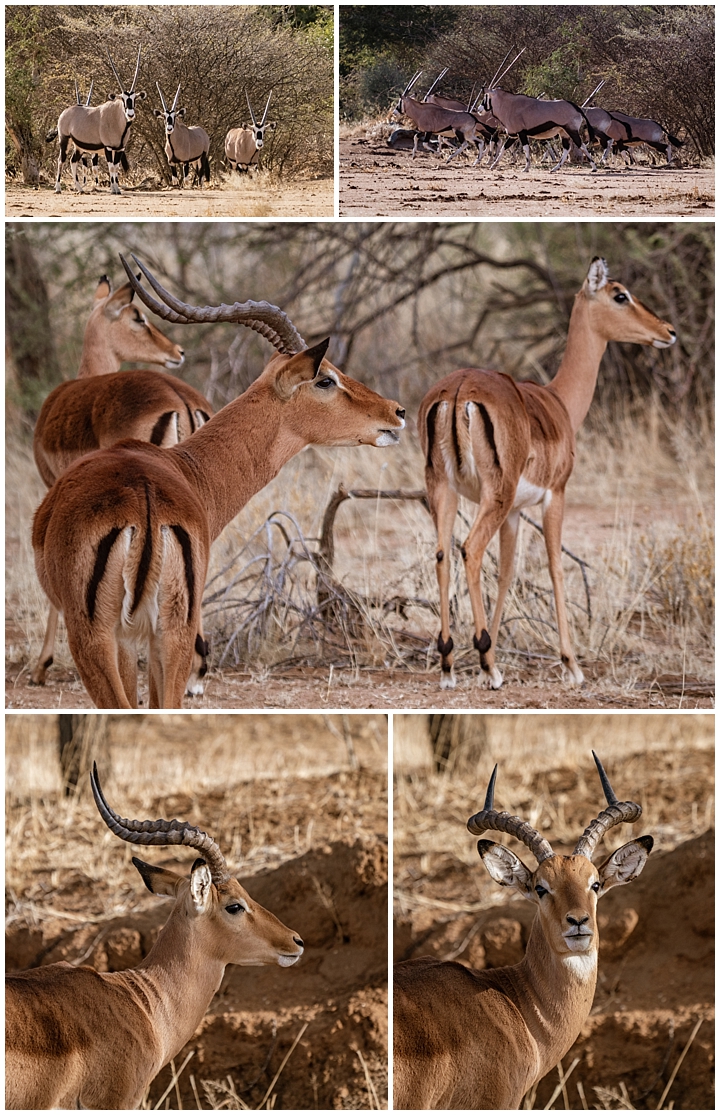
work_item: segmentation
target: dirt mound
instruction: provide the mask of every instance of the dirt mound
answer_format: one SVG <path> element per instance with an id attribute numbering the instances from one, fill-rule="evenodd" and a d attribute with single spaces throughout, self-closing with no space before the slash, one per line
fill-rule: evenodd
<path id="1" fill-rule="evenodd" d="M 252 896 L 303 935 L 307 950 L 302 961 L 291 969 L 230 967 L 197 1033 L 175 1060 L 178 1067 L 193 1054 L 178 1084 L 183 1108 L 198 1108 L 192 1082 L 207 1106 L 202 1084 L 207 1080 L 217 1103 L 228 1095 L 228 1076 L 244 1104 L 257 1109 L 304 1024 L 308 1024 L 272 1091 L 275 1108 L 357 1108 L 378 1105 L 369 1099 L 373 1086 L 382 1104 L 387 1090 L 387 847 L 363 838 L 352 843 L 329 842 L 276 869 L 241 880 Z M 167 916 L 167 906 L 160 902 L 129 916 L 67 928 L 67 920 L 47 922 L 42 929 L 16 928 L 7 938 L 6 963 L 7 971 L 63 960 L 88 962 L 101 971 L 117 971 L 137 964 L 149 950 Z M 55 892 L 54 902 L 61 901 L 67 919 L 70 904 L 88 910 L 88 891 L 96 884 L 78 874 L 63 883 L 64 897 Z M 167 1068 L 155 1080 L 150 1091 L 150 1106 L 159 1100 L 172 1076 Z M 178 1105 L 174 1089 L 170 1106 Z"/>
<path id="2" fill-rule="evenodd" d="M 575 1085 L 580 1082 L 590 1106 L 625 1107 L 624 1088 L 634 1109 L 654 1109 L 698 1020 L 704 1019 L 668 1093 L 675 1109 L 709 1109 L 714 1107 L 712 1073 L 714 1062 L 714 831 L 710 831 L 664 854 L 651 856 L 641 877 L 630 886 L 611 890 L 599 907 L 601 940 L 599 980 L 592 1012 L 577 1042 L 563 1060 L 566 1069 L 576 1057 L 580 1059 L 569 1082 L 570 1108 L 579 1106 Z M 395 926 L 395 960 L 430 954 L 463 961 L 479 969 L 518 962 L 524 951 L 534 914 L 531 905 L 520 900 L 429 925 L 419 932 L 404 921 Z M 543 1108 L 557 1085 L 556 1071 L 540 1082 L 534 1107 Z"/>

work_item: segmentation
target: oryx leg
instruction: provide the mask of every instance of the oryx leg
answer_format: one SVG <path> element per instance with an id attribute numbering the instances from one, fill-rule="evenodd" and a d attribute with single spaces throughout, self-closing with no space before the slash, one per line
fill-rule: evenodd
<path id="1" fill-rule="evenodd" d="M 499 150 L 495 158 L 490 167 L 491 171 L 498 165 L 503 154 L 510 141 L 515 138 L 507 135 L 500 145 Z"/>
<path id="2" fill-rule="evenodd" d="M 528 133 L 522 130 L 519 134 L 520 141 L 526 160 L 526 164 L 523 173 L 529 172 L 531 167 L 531 151 L 529 142 Z"/>
<path id="3" fill-rule="evenodd" d="M 426 467 L 426 485 L 430 507 L 437 531 L 436 571 L 439 589 L 441 629 L 436 645 L 441 656 L 441 689 L 455 688 L 456 682 L 453 666 L 453 643 L 450 632 L 450 616 L 449 593 L 452 564 L 452 532 L 458 506 L 458 495 L 450 486 L 440 463 L 437 472 L 432 466 Z"/>
<path id="4" fill-rule="evenodd" d="M 585 156 L 591 164 L 594 173 L 597 171 L 597 166 L 579 132 L 566 128 L 567 135 Z M 557 170 L 564 162 L 569 152 L 569 144 L 567 150 L 565 150 L 565 137 L 563 137 L 563 157 L 558 165 L 553 168 L 553 171 Z"/>
<path id="5" fill-rule="evenodd" d="M 446 163 L 448 163 L 458 155 L 466 150 L 472 141 L 467 138 L 463 137 L 463 141 L 461 145 L 445 159 Z"/>
<path id="6" fill-rule="evenodd" d="M 551 168 L 551 172 L 555 172 L 563 166 L 569 155 L 570 149 L 570 140 L 566 137 L 562 137 L 562 156 L 555 166 Z"/>
<path id="7" fill-rule="evenodd" d="M 82 193 L 85 182 L 85 170 L 83 162 L 83 152 L 75 148 L 71 157 L 71 169 L 73 177 L 73 181 L 74 187 L 77 192 Z"/>
<path id="8" fill-rule="evenodd" d="M 48 615 L 44 640 L 42 648 L 30 678 L 30 685 L 42 686 L 45 684 L 47 670 L 53 663 L 54 650 L 59 616 L 59 612 L 51 603 Z"/>
<path id="9" fill-rule="evenodd" d="M 106 147 L 105 151 L 108 170 L 110 181 L 110 192 L 113 194 L 120 194 L 121 192 L 118 182 L 118 174 L 121 161 L 121 152 Z"/>
<path id="10" fill-rule="evenodd" d="M 485 143 L 483 138 L 481 137 L 477 143 L 477 156 L 475 162 L 471 165 L 475 166 L 479 165 L 482 159 L 485 152 Z"/>
<path id="11" fill-rule="evenodd" d="M 55 188 L 55 192 L 61 192 L 61 177 L 62 169 L 67 157 L 67 153 L 70 137 L 61 136 L 59 142 L 59 150 Z"/>
<path id="12" fill-rule="evenodd" d="M 495 664 L 495 645 L 490 633 L 482 595 L 482 561 L 489 542 L 504 523 L 506 516 L 506 507 L 491 495 L 482 502 L 465 544 L 461 549 L 465 566 L 468 588 L 474 621 L 475 631 L 473 642 L 479 653 L 481 668 L 490 687 L 497 690 L 502 684 L 504 678 Z M 499 627 L 499 614 L 494 617 Z"/>
<path id="13" fill-rule="evenodd" d="M 548 491 L 543 502 L 543 529 L 550 573 L 555 599 L 563 674 L 565 679 L 572 685 L 581 685 L 584 677 L 575 657 L 570 635 L 565 599 L 564 578 L 562 563 L 561 537 L 564 508 L 564 491 Z"/>

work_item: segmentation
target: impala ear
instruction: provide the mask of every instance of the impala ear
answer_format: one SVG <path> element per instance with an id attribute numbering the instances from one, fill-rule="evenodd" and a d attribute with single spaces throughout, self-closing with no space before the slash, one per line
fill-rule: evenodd
<path id="1" fill-rule="evenodd" d="M 112 285 L 110 280 L 107 275 L 102 275 L 98 281 L 98 285 L 95 293 L 94 300 L 99 301 L 103 300 L 109 296 L 112 292 Z"/>
<path id="2" fill-rule="evenodd" d="M 151 893 L 161 896 L 175 897 L 179 885 L 184 881 L 182 876 L 174 872 L 147 863 L 136 857 L 132 857 L 132 862 L 140 874 L 147 888 Z"/>
<path id="3" fill-rule="evenodd" d="M 504 846 L 488 840 L 479 840 L 477 845 L 478 851 L 486 868 L 494 881 L 503 886 L 510 887 L 516 890 L 525 897 L 532 897 L 531 883 L 532 874 L 520 859 L 511 850 Z"/>
<path id="4" fill-rule="evenodd" d="M 652 836 L 643 836 L 625 844 L 615 851 L 598 869 L 602 886 L 601 895 L 614 886 L 629 883 L 640 875 L 646 863 L 654 843 Z"/>
<path id="5" fill-rule="evenodd" d="M 588 289 L 591 294 L 595 294 L 606 285 L 609 275 L 608 267 L 605 259 L 599 257 L 595 257 L 592 262 L 588 271 L 586 282 Z"/>
<path id="6" fill-rule="evenodd" d="M 211 905 L 212 897 L 212 881 L 210 869 L 203 859 L 199 858 L 194 863 L 191 871 L 190 884 L 190 892 L 197 914 L 205 914 Z"/>
<path id="7" fill-rule="evenodd" d="M 275 380 L 275 390 L 282 399 L 287 400 L 291 397 L 293 393 L 302 383 L 311 381 L 318 373 L 331 339 L 328 338 L 311 348 L 307 349 L 290 357 L 279 372 Z"/>
<path id="8" fill-rule="evenodd" d="M 117 318 L 123 309 L 131 303 L 134 297 L 134 290 L 129 282 L 117 289 L 108 300 L 103 312 L 107 318 L 112 319 Z"/>

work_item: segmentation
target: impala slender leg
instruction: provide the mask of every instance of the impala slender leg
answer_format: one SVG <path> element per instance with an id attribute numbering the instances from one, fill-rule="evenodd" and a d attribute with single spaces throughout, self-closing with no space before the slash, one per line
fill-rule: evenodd
<path id="1" fill-rule="evenodd" d="M 465 564 L 466 574 L 475 627 L 474 644 L 480 655 L 480 665 L 490 687 L 496 689 L 502 685 L 503 677 L 495 663 L 495 651 L 493 641 L 488 630 L 488 623 L 482 596 L 482 562 L 487 545 L 503 523 L 506 512 L 501 504 L 500 509 L 481 507 L 465 543 L 461 550 Z"/>
<path id="2" fill-rule="evenodd" d="M 138 707 L 137 684 L 137 655 L 133 646 L 128 646 L 118 643 L 118 669 L 126 695 L 131 707 Z"/>
<path id="3" fill-rule="evenodd" d="M 496 645 L 504 604 L 514 573 L 514 563 L 520 516 L 520 509 L 513 509 L 500 527 L 499 538 L 499 570 L 497 598 L 490 629 L 490 636 L 493 648 Z"/>
<path id="4" fill-rule="evenodd" d="M 207 658 L 210 652 L 209 643 L 205 640 L 202 625 L 202 617 L 200 617 L 198 634 L 196 637 L 192 665 L 192 670 L 185 686 L 185 693 L 189 696 L 203 696 L 204 686 L 202 679 L 207 675 Z"/>
<path id="5" fill-rule="evenodd" d="M 582 685 L 584 677 L 575 657 L 570 635 L 565 599 L 564 582 L 564 575 L 562 567 L 561 537 L 564 508 L 564 492 L 548 492 L 543 505 L 543 529 L 550 573 L 554 592 L 564 678 L 572 685 Z"/>
<path id="6" fill-rule="evenodd" d="M 68 640 L 73 659 L 83 682 L 95 706 L 100 709 L 132 708 L 127 696 L 123 680 L 119 670 L 116 644 L 112 638 L 93 637 L 92 632 L 88 638 L 87 632 L 74 634 L 68 626 Z"/>
<path id="7" fill-rule="evenodd" d="M 30 684 L 40 686 L 45 684 L 47 669 L 53 664 L 54 647 L 56 638 L 59 612 L 51 603 L 49 610 L 44 641 L 40 654 L 31 675 Z"/>
<path id="8" fill-rule="evenodd" d="M 445 478 L 438 483 L 433 469 L 426 469 L 426 477 L 429 500 L 438 535 L 438 547 L 436 553 L 436 571 L 439 589 L 441 620 L 441 631 L 437 641 L 438 650 L 441 655 L 441 688 L 455 688 L 456 680 L 453 667 L 453 642 L 450 632 L 449 588 L 452 563 L 452 530 L 458 506 L 458 497 Z"/>

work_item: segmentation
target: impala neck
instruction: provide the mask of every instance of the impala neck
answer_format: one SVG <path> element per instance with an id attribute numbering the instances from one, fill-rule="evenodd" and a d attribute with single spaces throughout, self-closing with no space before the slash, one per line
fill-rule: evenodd
<path id="1" fill-rule="evenodd" d="M 251 498 L 274 478 L 285 463 L 307 444 L 306 439 L 291 429 L 288 419 L 292 402 L 283 402 L 274 391 L 273 386 L 260 380 L 251 385 L 245 393 L 225 407 L 186 441 L 170 450 L 207 510 L 211 539 L 215 539 Z"/>
<path id="2" fill-rule="evenodd" d="M 550 385 L 564 403 L 569 414 L 574 432 L 578 430 L 588 412 L 595 390 L 600 364 L 607 342 L 591 324 L 589 301 L 582 290 L 576 295 L 570 320 L 566 348 L 558 370 Z"/>
<path id="3" fill-rule="evenodd" d="M 197 1029 L 222 981 L 226 965 L 203 946 L 201 919 L 187 919 L 184 909 L 177 910 L 161 931 L 154 946 L 138 967 L 120 974 L 137 993 L 140 1007 L 150 1018 L 161 1047 L 162 1064 L 166 1063 L 178 1053 Z"/>
<path id="4" fill-rule="evenodd" d="M 517 989 L 515 1004 L 522 1014 L 527 1027 L 536 1042 L 541 1065 L 536 1080 L 553 1068 L 573 1044 L 588 1016 L 592 1005 L 597 977 L 597 951 L 565 957 L 558 956 L 548 945 L 537 916 L 531 929 L 525 956 L 519 964 L 505 971 L 509 973 Z"/>
<path id="5" fill-rule="evenodd" d="M 93 376 L 112 374 L 120 370 L 121 363 L 109 342 L 105 331 L 93 328 L 92 318 L 86 327 L 80 364 L 77 378 L 85 378 Z"/>

